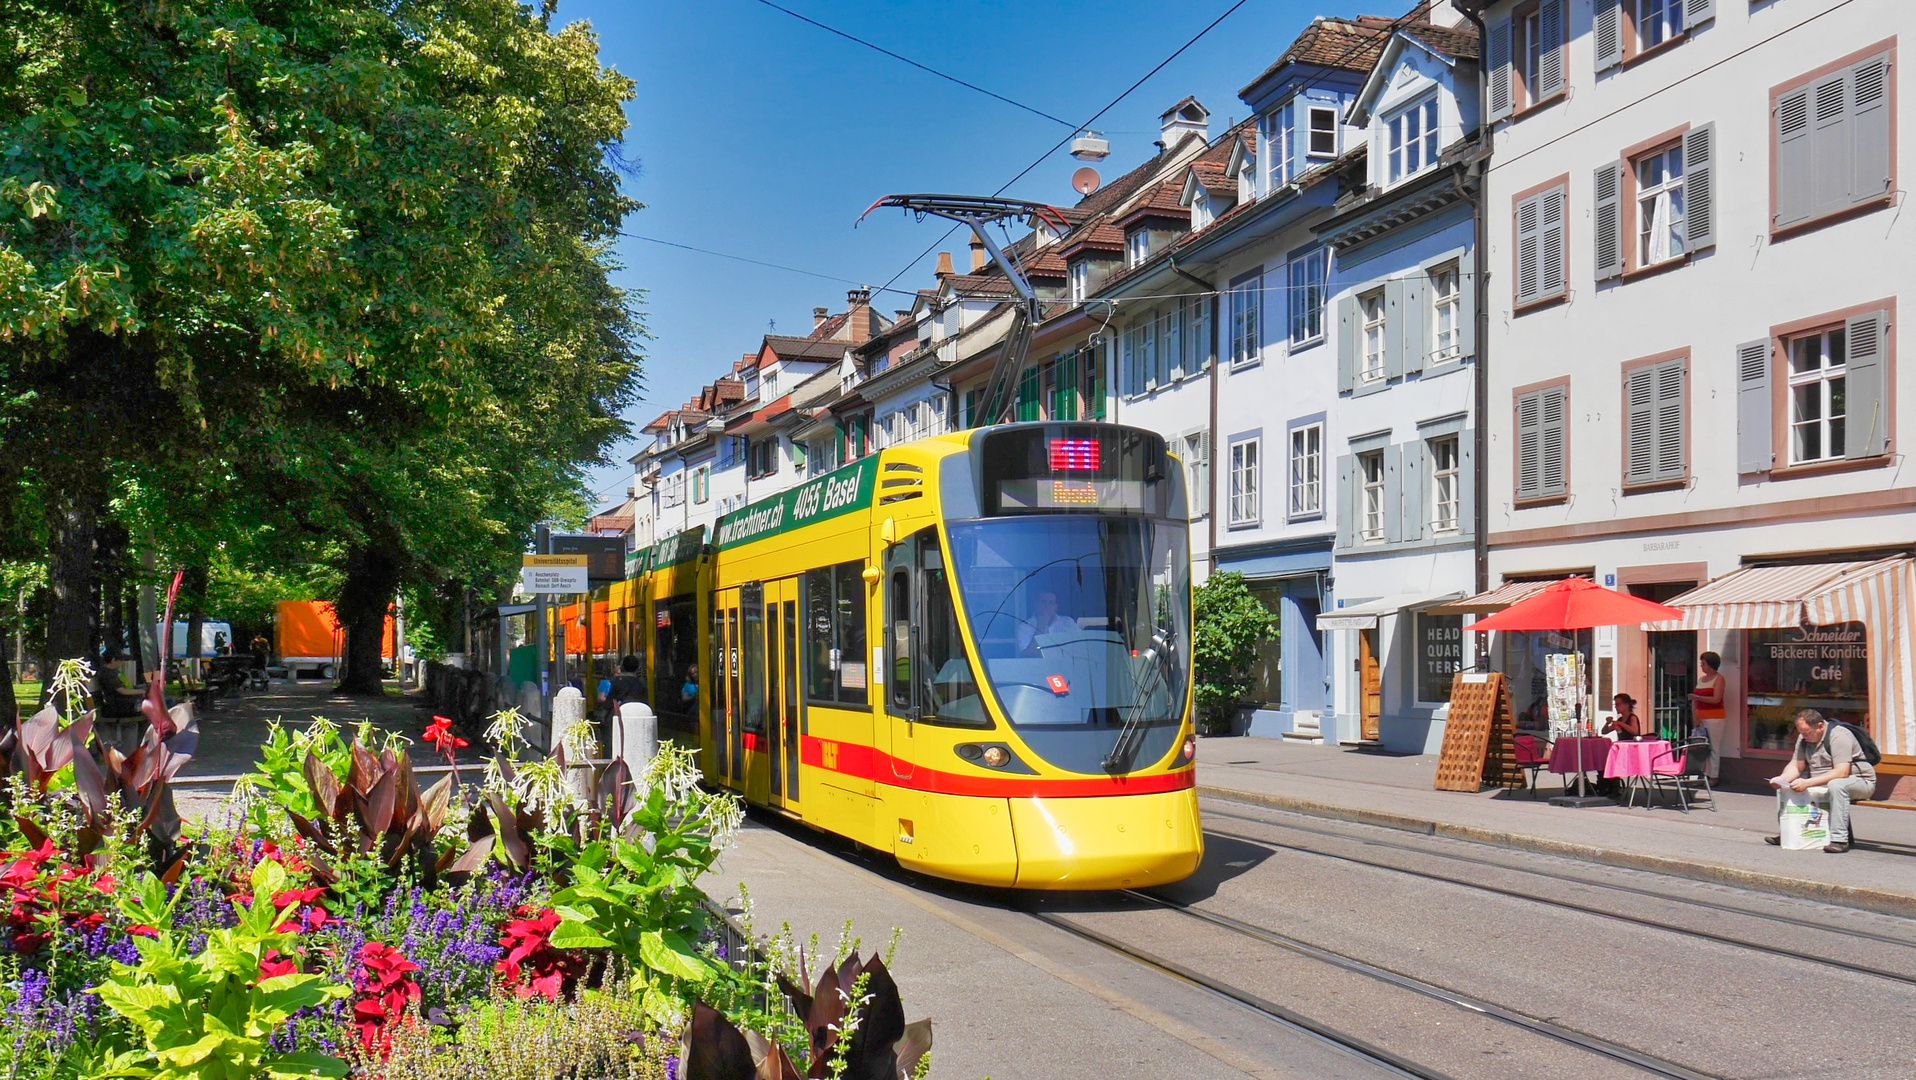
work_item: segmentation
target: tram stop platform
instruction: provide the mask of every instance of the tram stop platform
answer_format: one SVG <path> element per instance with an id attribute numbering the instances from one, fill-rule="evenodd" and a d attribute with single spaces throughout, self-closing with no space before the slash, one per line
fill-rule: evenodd
<path id="1" fill-rule="evenodd" d="M 1764 844 L 1763 837 L 1777 833 L 1774 795 L 1718 791 L 1714 813 L 1705 799 L 1683 813 L 1669 794 L 1647 810 L 1640 795 L 1634 808 L 1620 805 L 1580 809 L 1550 805 L 1548 797 L 1562 793 L 1556 776 L 1541 776 L 1534 796 L 1526 790 L 1488 790 L 1474 794 L 1434 790 L 1437 755 L 1391 755 L 1369 750 L 1241 736 L 1200 739 L 1197 776 L 1200 797 L 1243 801 L 1270 808 L 1521 849 L 1901 915 L 1916 916 L 1916 812 L 1866 807 L 1852 809 L 1852 827 L 1859 845 L 1838 856 L 1815 850 L 1787 851 Z"/>

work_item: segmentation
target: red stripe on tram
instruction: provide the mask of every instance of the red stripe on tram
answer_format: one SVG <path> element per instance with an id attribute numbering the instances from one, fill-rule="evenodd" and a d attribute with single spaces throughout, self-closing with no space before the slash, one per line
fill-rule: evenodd
<path id="1" fill-rule="evenodd" d="M 1063 798 L 1153 794 L 1194 788 L 1196 772 L 1191 768 L 1156 774 L 1062 779 L 1016 774 L 980 776 L 948 772 L 895 758 L 868 745 L 823 739 L 807 735 L 801 741 L 801 763 L 855 778 L 930 793 L 982 797 L 1017 798 L 1033 796 Z"/>

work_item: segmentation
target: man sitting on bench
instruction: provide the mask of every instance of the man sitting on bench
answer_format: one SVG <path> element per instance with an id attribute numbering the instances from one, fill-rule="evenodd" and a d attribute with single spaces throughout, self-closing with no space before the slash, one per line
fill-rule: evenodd
<path id="1" fill-rule="evenodd" d="M 1803 708 L 1793 718 L 1798 737 L 1791 763 L 1770 783 L 1778 789 L 1778 818 L 1792 793 L 1807 792 L 1814 788 L 1827 788 L 1830 811 L 1826 853 L 1844 853 L 1850 849 L 1849 810 L 1851 802 L 1870 799 L 1875 792 L 1876 776 L 1855 736 L 1845 726 L 1829 723 L 1819 711 Z M 1780 845 L 1780 836 L 1765 837 L 1766 844 Z"/>

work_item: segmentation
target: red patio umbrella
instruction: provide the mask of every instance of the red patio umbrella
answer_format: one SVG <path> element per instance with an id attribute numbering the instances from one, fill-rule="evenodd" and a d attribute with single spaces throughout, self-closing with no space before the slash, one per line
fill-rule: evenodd
<path id="1" fill-rule="evenodd" d="M 1683 619 L 1683 611 L 1600 586 L 1586 578 L 1571 577 L 1555 583 L 1497 613 L 1478 620 L 1468 628 L 1478 632 L 1497 631 L 1570 630 Z"/>
<path id="2" fill-rule="evenodd" d="M 1572 631 L 1600 627 L 1682 619 L 1683 611 L 1603 587 L 1583 577 L 1570 577 L 1552 584 L 1500 612 L 1478 620 L 1469 628 L 1475 631 Z M 1553 804 L 1586 805 L 1601 801 L 1587 797 L 1582 753 L 1582 737 L 1577 738 L 1578 798 L 1552 799 Z"/>

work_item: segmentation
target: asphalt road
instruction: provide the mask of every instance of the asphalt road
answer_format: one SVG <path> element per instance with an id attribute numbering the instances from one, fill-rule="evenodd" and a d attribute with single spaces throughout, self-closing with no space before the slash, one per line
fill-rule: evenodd
<path id="1" fill-rule="evenodd" d="M 946 1080 L 1034 1078 L 1307 1077 L 1666 1077 L 1911 1079 L 1916 1068 L 1916 921 L 1561 858 L 1206 801 L 1207 857 L 1196 877 L 1151 895 L 1014 894 L 949 885 L 905 873 L 890 860 L 784 823 L 754 822 L 709 890 L 742 879 L 750 888 L 756 930 L 770 933 L 781 921 L 833 942 L 847 918 L 871 949 L 903 928 L 895 970 L 910 1017 L 934 1017 L 933 1076 Z"/>

